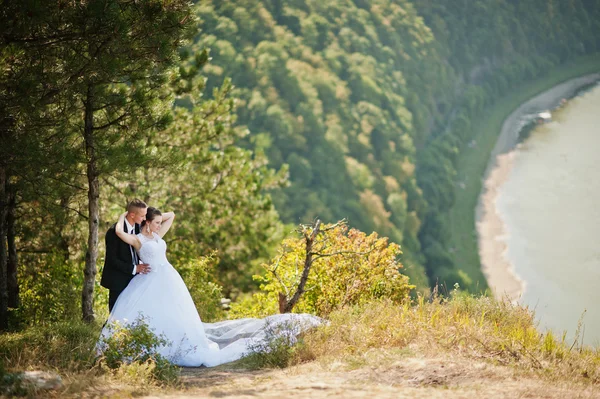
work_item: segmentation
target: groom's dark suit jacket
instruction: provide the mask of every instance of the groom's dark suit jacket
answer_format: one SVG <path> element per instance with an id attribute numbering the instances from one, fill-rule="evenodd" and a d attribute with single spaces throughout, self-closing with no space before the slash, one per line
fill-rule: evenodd
<path id="1" fill-rule="evenodd" d="M 105 236 L 106 252 L 105 261 L 101 279 L 101 285 L 106 288 L 120 292 L 124 290 L 134 276 L 132 273 L 134 264 L 132 258 L 131 247 L 119 238 L 115 232 L 116 224 L 107 231 Z M 135 228 L 136 235 L 140 232 L 140 227 L 136 223 Z M 125 222 L 120 228 L 127 233 L 127 227 Z"/>

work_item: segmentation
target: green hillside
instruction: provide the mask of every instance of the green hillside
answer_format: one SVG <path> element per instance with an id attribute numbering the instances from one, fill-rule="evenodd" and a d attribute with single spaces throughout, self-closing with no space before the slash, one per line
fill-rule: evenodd
<path id="1" fill-rule="evenodd" d="M 600 45 L 600 2 L 574 1 L 460 1 L 449 4 L 440 0 L 418 1 L 268 1 L 246 0 L 237 2 L 209 1 L 199 3 L 200 30 L 191 49 L 192 55 L 208 48 L 212 59 L 202 70 L 209 93 L 229 77 L 236 88 L 238 125 L 247 127 L 251 133 L 245 145 L 266 154 L 273 168 L 289 167 L 290 185 L 271 193 L 282 220 L 289 223 L 307 222 L 318 216 L 326 222 L 348 217 L 350 224 L 364 231 L 377 231 L 402 245 L 407 272 L 420 287 L 435 282 L 485 288 L 476 256 L 468 261 L 474 264 L 457 264 L 451 252 L 453 227 L 448 224 L 448 213 L 455 203 L 456 169 L 463 145 L 473 137 L 472 125 L 483 112 L 493 106 L 497 98 L 579 56 L 596 52 Z"/>

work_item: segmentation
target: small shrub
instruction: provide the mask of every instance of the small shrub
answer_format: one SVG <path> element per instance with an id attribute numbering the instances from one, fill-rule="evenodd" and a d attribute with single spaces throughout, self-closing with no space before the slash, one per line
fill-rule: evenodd
<path id="1" fill-rule="evenodd" d="M 150 328 L 142 315 L 141 316 L 126 325 L 115 323 L 108 328 L 112 331 L 109 336 L 100 340 L 98 347 L 102 354 L 101 363 L 114 372 L 115 375 L 123 377 L 131 376 L 144 381 L 171 384 L 177 381 L 179 368 L 172 364 L 164 357 L 158 353 L 158 348 L 171 344 L 162 334 L 157 336 Z"/>
<path id="2" fill-rule="evenodd" d="M 122 363 L 119 367 L 112 370 L 113 375 L 121 381 L 126 382 L 135 386 L 145 386 L 156 382 L 165 385 L 173 385 L 177 383 L 179 376 L 179 369 L 167 361 L 164 357 L 157 356 L 149 358 L 145 361 L 138 361 L 130 363 Z"/>
<path id="3" fill-rule="evenodd" d="M 275 325 L 271 324 L 266 324 L 265 329 L 265 336 L 261 339 L 249 345 L 249 353 L 242 360 L 241 364 L 250 369 L 277 368 L 284 368 L 296 362 L 301 358 L 307 361 L 307 355 L 297 356 L 306 350 L 302 337 L 296 336 L 299 330 L 298 326 L 291 321 L 284 323 Z"/>
<path id="4" fill-rule="evenodd" d="M 0 382 L 0 395 L 5 395 L 10 397 L 21 396 L 26 396 L 32 394 L 31 390 L 23 383 L 20 373 L 3 373 Z"/>
<path id="5" fill-rule="evenodd" d="M 264 292 L 257 292 L 250 295 L 243 296 L 232 303 L 228 312 L 228 318 L 233 319 L 248 317 L 255 317 L 260 318 L 275 314 L 278 312 L 278 303 L 273 298 L 272 294 Z"/>
<path id="6" fill-rule="evenodd" d="M 50 253 L 34 257 L 25 257 L 21 262 L 23 266 L 19 271 L 19 283 L 21 306 L 13 311 L 13 323 L 34 325 L 51 324 L 65 320 L 72 320 L 80 317 L 80 307 L 82 279 L 83 275 L 80 271 L 82 266 L 75 261 L 65 259 L 61 253 Z"/>
<path id="7" fill-rule="evenodd" d="M 214 279 L 216 263 L 219 260 L 212 254 L 209 256 L 191 260 L 177 267 L 182 276 L 191 295 L 202 320 L 205 322 L 211 322 L 224 319 L 224 311 L 221 304 L 222 292 L 222 288 Z"/>

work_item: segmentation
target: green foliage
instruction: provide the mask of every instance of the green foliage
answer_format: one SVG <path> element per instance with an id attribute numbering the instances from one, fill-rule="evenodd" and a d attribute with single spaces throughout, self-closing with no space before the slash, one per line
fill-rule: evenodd
<path id="1" fill-rule="evenodd" d="M 241 296 L 236 301 L 231 303 L 228 313 L 228 317 L 232 319 L 251 317 L 263 317 L 277 313 L 279 309 L 277 300 L 274 294 L 267 292 L 259 291 Z"/>
<path id="2" fill-rule="evenodd" d="M 246 129 L 234 127 L 236 100 L 231 94 L 232 84 L 227 80 L 220 88 L 214 90 L 211 99 L 205 99 L 200 88 L 191 89 L 181 96 L 182 103 L 173 110 L 174 120 L 168 129 L 149 134 L 146 150 L 160 155 L 169 165 L 159 163 L 126 175 L 126 179 L 110 181 L 117 187 L 130 195 L 140 196 L 148 203 L 162 209 L 175 211 L 177 219 L 173 228 L 165 238 L 169 246 L 169 257 L 173 263 L 182 264 L 216 250 L 218 282 L 224 287 L 224 293 L 228 296 L 254 288 L 251 277 L 256 268 L 251 265 L 267 258 L 282 234 L 282 227 L 269 195 L 264 191 L 285 184 L 288 170 L 284 167 L 277 171 L 268 167 L 264 154 L 239 147 L 239 143 L 248 134 Z M 112 187 L 106 193 L 115 203 L 124 196 Z M 121 208 L 114 206 L 106 210 L 115 220 Z M 202 77 L 190 77 L 190 86 L 195 87 L 194 82 Z"/>
<path id="3" fill-rule="evenodd" d="M 216 254 L 205 257 L 191 260 L 177 268 L 185 282 L 203 322 L 212 322 L 224 319 L 224 311 L 222 307 L 221 300 L 223 297 L 222 288 L 215 280 L 215 268 L 217 261 Z"/>
<path id="4" fill-rule="evenodd" d="M 157 336 L 149 327 L 141 315 L 135 320 L 123 325 L 116 323 L 107 326 L 110 332 L 110 336 L 101 338 L 98 345 L 102 353 L 100 362 L 111 370 L 115 370 L 118 375 L 125 375 L 143 377 L 162 383 L 173 383 L 177 381 L 179 368 L 172 364 L 157 352 L 160 347 L 170 344 L 162 334 Z"/>
<path id="5" fill-rule="evenodd" d="M 65 260 L 62 254 L 52 253 L 46 256 L 34 258 L 24 263 L 20 275 L 20 286 L 21 306 L 13 312 L 13 321 L 17 323 L 23 322 L 31 325 L 52 324 L 62 320 L 78 318 L 81 309 L 79 303 L 81 294 L 80 288 L 82 281 L 82 275 L 79 268 L 70 261 Z"/>
<path id="6" fill-rule="evenodd" d="M 247 131 L 233 127 L 236 99 L 230 95 L 231 85 L 225 82 L 209 101 L 203 98 L 204 78 L 196 73 L 209 59 L 207 51 L 194 54 L 192 61 L 177 66 L 185 50 L 180 48 L 196 23 L 189 1 L 151 1 L 140 5 L 116 0 L 68 4 L 15 3 L 8 5 L 0 18 L 2 33 L 0 80 L 5 90 L 0 91 L 0 117 L 2 128 L 0 151 L 0 174 L 7 173 L 7 185 L 16 195 L 16 244 L 18 248 L 23 308 L 11 314 L 20 325 L 76 317 L 75 310 L 81 308 L 82 266 L 86 261 L 85 293 L 89 300 L 94 287 L 95 259 L 94 240 L 86 245 L 86 237 L 99 225 L 101 247 L 103 232 L 111 225 L 129 198 L 142 197 L 155 206 L 172 208 L 179 214 L 170 245 L 172 262 L 181 264 L 217 249 L 219 254 L 217 272 L 228 296 L 238 287 L 243 291 L 253 288 L 251 275 L 279 239 L 282 227 L 265 190 L 286 183 L 286 168 L 276 172 L 267 167 L 263 154 L 239 147 Z M 96 310 L 105 311 L 106 290 L 99 289 Z M 99 215 L 88 215 L 89 198 L 99 202 Z M 86 194 L 98 182 L 99 193 Z M 1 243 L 6 242 L 6 232 L 0 227 Z"/>
<path id="7" fill-rule="evenodd" d="M 81 314 L 81 288 L 83 277 L 81 272 L 83 265 L 81 261 L 65 258 L 65 254 L 61 252 L 52 252 L 47 254 L 24 254 L 20 257 L 21 267 L 19 271 L 19 284 L 20 306 L 16 308 L 10 309 L 10 330 L 16 330 L 30 326 L 40 326 L 53 325 L 62 321 L 79 319 Z M 108 291 L 100 286 L 98 281 L 95 288 L 95 311 L 100 321 L 108 318 Z"/>
<path id="8" fill-rule="evenodd" d="M 351 305 L 364 303 L 379 298 L 387 298 L 396 303 L 400 303 L 406 299 L 413 286 L 408 283 L 408 278 L 399 272 L 403 265 L 397 260 L 401 252 L 398 244 L 390 243 L 387 238 L 381 238 L 375 233 L 368 235 L 355 229 L 350 229 L 344 224 L 333 226 L 324 226 L 322 236 L 313 250 L 314 261 L 310 270 L 304 293 L 293 311 L 298 312 L 326 315 L 336 309 Z M 279 248 L 277 256 L 264 266 L 265 274 L 254 277 L 261 283 L 259 292 L 254 294 L 252 298 L 232 305 L 231 316 L 249 315 L 260 316 L 273 313 L 278 307 L 278 300 L 280 292 L 290 298 L 294 294 L 303 269 L 306 256 L 306 244 L 303 237 L 292 237 L 284 240 Z"/>
<path id="9" fill-rule="evenodd" d="M 1 204 L 12 202 L 11 209 L 44 206 L 51 209 L 53 213 L 41 215 L 41 220 L 52 226 L 51 218 L 64 219 L 66 209 L 88 224 L 87 246 L 79 249 L 80 260 L 84 263 L 82 285 L 82 315 L 88 320 L 93 319 L 93 303 L 96 269 L 99 216 L 98 212 L 100 177 L 116 174 L 137 164 L 131 160 L 146 162 L 153 155 L 145 151 L 144 139 L 148 131 L 164 129 L 171 119 L 172 96 L 162 88 L 178 75 L 174 69 L 179 59 L 179 49 L 195 25 L 191 4 L 186 1 L 150 1 L 138 4 L 118 0 L 67 3 L 45 2 L 21 2 L 6 4 L 0 17 L 2 42 L 0 58 L 0 82 L 3 89 L 0 95 L 0 118 L 2 129 L 0 148 Z M 45 244 L 52 241 L 45 234 L 63 236 L 66 226 L 60 224 L 57 230 L 44 229 L 36 235 L 39 241 L 35 242 L 46 253 L 54 252 L 54 246 Z M 4 212 L 0 218 L 0 254 L 5 255 L 5 242 L 14 242 L 7 231 Z M 0 328 L 6 328 L 6 286 L 0 283 Z M 0 255 L 0 271 L 6 275 L 6 257 Z M 64 239 L 59 251 L 69 252 L 68 240 Z M 24 222 L 34 226 L 41 221 L 28 218 Z"/>
<path id="10" fill-rule="evenodd" d="M 404 97 L 407 90 L 406 70 L 418 70 L 419 63 L 435 62 L 428 52 L 432 38 L 430 30 L 422 24 L 411 3 L 383 1 L 367 12 L 351 2 L 334 2 L 326 6 L 312 2 L 293 2 L 278 6 L 255 0 L 246 0 L 233 6 L 220 2 L 204 2 L 198 7 L 201 29 L 208 34 L 197 38 L 190 50 L 191 55 L 210 48 L 213 61 L 203 71 L 209 89 L 218 87 L 229 76 L 235 85 L 241 106 L 237 108 L 237 125 L 249 127 L 251 134 L 248 146 L 256 136 L 269 136 L 262 147 L 271 165 L 276 168 L 289 164 L 291 185 L 272 191 L 273 201 L 283 221 L 289 223 L 305 222 L 318 217 L 325 220 L 346 218 L 363 231 L 376 231 L 401 245 L 405 239 L 416 242 L 417 238 L 391 221 L 398 218 L 384 200 L 393 192 L 409 197 L 408 212 L 415 211 L 415 205 L 422 201 L 420 192 L 409 188 L 416 185 L 414 170 L 415 155 L 413 118 Z M 415 272 L 424 275 L 419 256 L 414 256 Z M 255 27 L 252 34 L 238 35 L 250 25 Z M 397 180 L 390 192 L 385 180 Z M 408 253 L 419 249 L 406 246 Z"/>
<path id="11" fill-rule="evenodd" d="M 0 373 L 0 394 L 5 395 L 9 397 L 15 397 L 26 396 L 34 393 L 29 390 L 23 383 L 22 379 L 19 373 L 5 373 L 3 369 Z"/>
<path id="12" fill-rule="evenodd" d="M 456 271 L 464 267 L 474 284 L 470 288 L 485 289 L 485 282 L 476 270 L 480 266 L 455 263 L 450 236 L 434 231 L 455 204 L 455 187 L 462 182 L 456 172 L 460 152 L 473 137 L 473 120 L 500 95 L 576 56 L 599 51 L 600 9 L 598 2 L 533 0 L 522 2 L 479 0 L 461 0 L 451 5 L 445 0 L 334 2 L 325 4 L 308 1 L 280 3 L 245 0 L 235 6 L 215 1 L 204 2 L 198 9 L 204 36 L 196 38 L 191 54 L 211 48 L 212 66 L 204 69 L 208 88 L 218 87 L 229 76 L 239 91 L 238 124 L 251 130 L 250 142 L 258 136 L 272 166 L 290 165 L 290 186 L 273 191 L 273 201 L 284 222 L 347 218 L 362 231 L 374 230 L 400 244 L 412 260 L 417 281 L 425 280 L 422 266 L 426 266 L 430 283 L 466 281 Z M 396 198 L 388 202 L 391 195 L 403 196 L 406 208 Z M 436 259 L 450 259 L 450 263 L 438 264 Z"/>

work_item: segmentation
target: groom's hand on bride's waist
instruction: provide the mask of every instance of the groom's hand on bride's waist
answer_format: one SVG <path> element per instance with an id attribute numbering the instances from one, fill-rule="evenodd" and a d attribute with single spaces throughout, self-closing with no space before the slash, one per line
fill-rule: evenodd
<path id="1" fill-rule="evenodd" d="M 150 272 L 151 270 L 149 264 L 139 264 L 137 265 L 136 266 L 136 274 L 146 274 Z"/>

